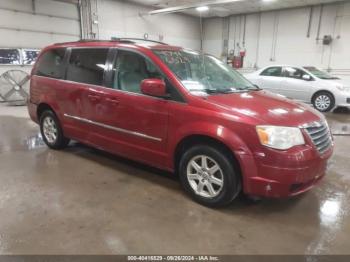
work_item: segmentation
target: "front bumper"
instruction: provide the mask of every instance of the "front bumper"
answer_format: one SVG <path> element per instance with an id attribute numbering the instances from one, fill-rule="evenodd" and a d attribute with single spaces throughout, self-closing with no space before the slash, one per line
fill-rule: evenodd
<path id="1" fill-rule="evenodd" d="M 245 161 L 248 162 L 248 167 L 243 172 L 243 189 L 244 193 L 252 196 L 274 198 L 282 198 L 296 196 L 311 189 L 315 185 L 325 176 L 327 168 L 327 163 L 333 152 L 333 146 L 327 150 L 324 154 L 320 155 L 318 151 L 310 144 L 305 146 L 296 147 L 286 152 L 282 152 L 268 149 L 264 152 L 257 153 L 253 156 L 246 156 Z"/>
<path id="2" fill-rule="evenodd" d="M 336 102 L 336 106 L 339 107 L 349 107 L 350 109 L 350 92 L 340 92 L 335 96 Z"/>

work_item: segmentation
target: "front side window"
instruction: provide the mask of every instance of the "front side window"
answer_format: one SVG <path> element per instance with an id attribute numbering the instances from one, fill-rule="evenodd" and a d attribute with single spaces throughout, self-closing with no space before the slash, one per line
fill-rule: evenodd
<path id="1" fill-rule="evenodd" d="M 325 80 L 336 80 L 340 78 L 331 75 L 315 67 L 304 67 L 304 69 L 305 69 L 311 73 L 318 78 Z"/>
<path id="2" fill-rule="evenodd" d="M 269 76 L 280 77 L 282 74 L 282 67 L 271 67 L 266 69 L 259 75 L 264 76 Z"/>
<path id="3" fill-rule="evenodd" d="M 59 48 L 57 49 L 53 49 L 49 50 L 42 55 L 41 56 L 38 61 L 37 66 L 34 73 L 35 75 L 48 77 L 53 78 L 62 79 L 64 74 L 64 63 L 65 49 L 63 48 Z"/>
<path id="4" fill-rule="evenodd" d="M 128 51 L 120 50 L 118 53 L 116 61 L 113 68 L 113 79 L 112 88 L 117 89 L 123 90 L 129 92 L 137 93 L 141 93 L 140 84 L 145 79 L 155 78 L 164 79 L 162 75 L 156 67 L 149 61 L 139 54 Z"/>
<path id="5" fill-rule="evenodd" d="M 137 53 L 131 51 L 123 50 L 118 50 L 117 54 L 117 58 L 113 66 L 111 88 L 116 89 L 122 90 L 128 92 L 141 94 L 141 82 L 146 79 L 151 79 L 155 78 L 164 80 L 166 87 L 167 92 L 169 96 L 168 99 L 169 100 L 180 102 L 185 102 L 183 98 L 179 92 L 171 83 L 167 78 L 158 68 L 152 61 Z"/>
<path id="6" fill-rule="evenodd" d="M 72 49 L 69 61 L 67 72 L 67 80 L 82 83 L 96 85 L 102 85 L 104 77 L 104 71 L 106 63 L 107 58 L 108 50 L 107 48 L 87 48 L 83 49 Z"/>
<path id="7" fill-rule="evenodd" d="M 309 76 L 306 72 L 300 69 L 292 67 L 285 67 L 284 70 L 284 76 L 288 78 L 301 79 L 306 75 L 307 76 Z"/>
<path id="8" fill-rule="evenodd" d="M 218 59 L 212 56 L 202 54 L 197 52 L 185 50 L 176 51 L 170 50 L 154 50 L 154 52 L 170 69 L 190 92 L 211 94 L 220 93 L 230 93 L 248 90 L 256 90 L 257 88 L 236 71 Z"/>

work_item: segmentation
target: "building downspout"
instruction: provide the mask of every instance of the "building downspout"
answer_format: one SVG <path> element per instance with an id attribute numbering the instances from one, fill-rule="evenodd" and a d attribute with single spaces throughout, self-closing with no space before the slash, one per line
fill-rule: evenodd
<path id="1" fill-rule="evenodd" d="M 83 39 L 84 38 L 83 25 L 82 10 L 82 5 L 81 0 L 79 0 L 78 4 L 77 5 L 78 12 L 80 21 L 79 20 L 80 30 L 80 39 Z"/>
<path id="2" fill-rule="evenodd" d="M 309 20 L 307 34 L 307 38 L 310 38 L 311 34 L 311 30 L 313 18 L 314 8 L 312 5 L 310 8 Z"/>
<path id="3" fill-rule="evenodd" d="M 320 36 L 321 29 L 323 14 L 324 6 L 323 3 L 320 7 L 320 13 L 317 32 L 317 36 L 316 40 L 318 44 L 320 39 L 321 41 Z"/>

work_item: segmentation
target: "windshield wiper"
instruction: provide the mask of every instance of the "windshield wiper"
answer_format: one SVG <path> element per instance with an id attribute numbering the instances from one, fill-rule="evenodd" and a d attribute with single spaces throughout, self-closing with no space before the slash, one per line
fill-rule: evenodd
<path id="1" fill-rule="evenodd" d="M 218 93 L 219 91 L 215 89 L 191 89 L 188 91 L 193 92 L 205 92 L 210 94 L 214 93 Z"/>
<path id="2" fill-rule="evenodd" d="M 238 89 L 241 91 L 258 91 L 263 90 L 257 86 L 247 86 L 242 88 Z"/>
<path id="3" fill-rule="evenodd" d="M 338 80 L 341 78 L 335 77 L 324 77 L 320 79 L 327 80 Z"/>
<path id="4" fill-rule="evenodd" d="M 238 93 L 242 91 L 240 90 L 218 90 L 219 93 L 225 94 Z"/>
<path id="5" fill-rule="evenodd" d="M 188 91 L 193 92 L 197 92 L 195 91 L 201 92 L 205 92 L 209 94 L 227 94 L 240 92 L 240 90 L 232 90 L 228 89 L 228 90 L 210 89 L 191 89 Z"/>

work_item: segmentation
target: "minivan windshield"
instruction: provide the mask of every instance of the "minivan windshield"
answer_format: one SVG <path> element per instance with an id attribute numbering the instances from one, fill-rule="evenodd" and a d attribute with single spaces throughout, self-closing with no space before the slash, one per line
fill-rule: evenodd
<path id="1" fill-rule="evenodd" d="M 318 78 L 326 80 L 334 80 L 339 79 L 339 78 L 332 76 L 325 72 L 315 67 L 302 67 L 307 70 L 311 73 Z"/>
<path id="2" fill-rule="evenodd" d="M 260 90 L 247 80 L 239 73 L 218 59 L 212 56 L 202 54 L 198 52 L 186 50 L 154 50 L 154 53 L 173 71 L 183 84 L 189 91 L 194 93 L 223 94 L 254 90 Z"/>

